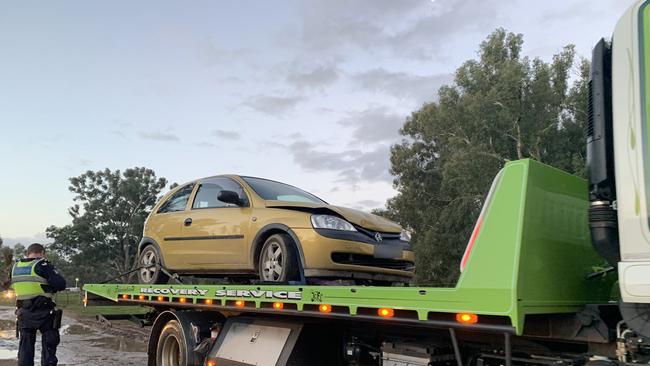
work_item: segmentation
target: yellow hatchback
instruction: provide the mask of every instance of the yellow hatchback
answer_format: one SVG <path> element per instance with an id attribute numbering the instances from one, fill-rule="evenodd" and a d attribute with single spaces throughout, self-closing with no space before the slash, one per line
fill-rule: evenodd
<path id="1" fill-rule="evenodd" d="M 198 277 L 257 277 L 264 282 L 313 282 L 342 279 L 376 283 L 408 282 L 414 273 L 414 258 L 409 241 L 409 234 L 397 224 L 379 216 L 347 208 L 330 205 L 312 194 L 290 185 L 265 179 L 243 176 L 225 175 L 205 178 L 182 185 L 167 193 L 153 209 L 146 221 L 143 238 L 138 249 L 139 268 L 138 275 L 139 281 L 146 284 L 167 283 L 169 274 L 190 275 Z"/>

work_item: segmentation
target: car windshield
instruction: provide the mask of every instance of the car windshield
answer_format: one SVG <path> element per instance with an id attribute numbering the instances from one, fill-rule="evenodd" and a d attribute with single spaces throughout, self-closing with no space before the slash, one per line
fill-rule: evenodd
<path id="1" fill-rule="evenodd" d="M 321 204 L 326 204 L 326 202 L 311 194 L 298 188 L 283 183 L 259 178 L 247 177 L 241 177 L 263 200 L 273 200 L 299 202 Z"/>

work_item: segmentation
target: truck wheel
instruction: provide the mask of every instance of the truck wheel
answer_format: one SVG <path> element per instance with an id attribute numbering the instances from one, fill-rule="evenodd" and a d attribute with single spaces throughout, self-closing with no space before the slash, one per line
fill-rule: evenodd
<path id="1" fill-rule="evenodd" d="M 266 282 L 278 282 L 295 281 L 299 280 L 298 258 L 293 241 L 289 235 L 285 234 L 276 234 L 269 237 L 263 245 L 259 258 L 259 279 Z"/>
<path id="2" fill-rule="evenodd" d="M 141 268 L 138 272 L 138 282 L 144 284 L 160 284 L 167 283 L 168 278 L 161 270 L 161 257 L 157 249 L 154 245 L 147 245 L 141 252 L 139 258 L 138 263 Z"/>
<path id="3" fill-rule="evenodd" d="M 186 344 L 183 337 L 183 332 L 178 321 L 174 320 L 170 320 L 163 328 L 160 334 L 157 347 L 156 366 L 186 366 L 187 362 L 186 357 L 187 353 Z"/>

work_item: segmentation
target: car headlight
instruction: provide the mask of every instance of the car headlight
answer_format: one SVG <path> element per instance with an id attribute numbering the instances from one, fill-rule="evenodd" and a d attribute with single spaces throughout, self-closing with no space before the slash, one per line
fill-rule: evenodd
<path id="1" fill-rule="evenodd" d="M 320 229 L 327 229 L 347 231 L 357 231 L 352 224 L 343 219 L 336 216 L 328 215 L 312 215 L 311 217 L 312 227 Z"/>
<path id="2" fill-rule="evenodd" d="M 407 230 L 402 230 L 400 234 L 400 240 L 410 242 L 411 238 L 411 233 Z"/>

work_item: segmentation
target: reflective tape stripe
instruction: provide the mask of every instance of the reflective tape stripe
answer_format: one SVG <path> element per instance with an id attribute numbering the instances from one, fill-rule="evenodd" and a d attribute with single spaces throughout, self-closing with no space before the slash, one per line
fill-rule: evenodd
<path id="1" fill-rule="evenodd" d="M 39 276 L 19 276 L 17 277 L 12 277 L 11 281 L 12 285 L 13 283 L 28 282 L 35 282 L 44 284 L 48 284 L 47 280 Z"/>
<path id="2" fill-rule="evenodd" d="M 36 294 L 28 295 L 16 296 L 16 300 L 28 300 L 41 296 L 49 298 L 53 298 L 55 296 L 51 293 L 43 293 L 41 294 Z"/>
<path id="3" fill-rule="evenodd" d="M 44 260 L 43 258 L 38 259 L 26 262 L 20 261 L 16 262 L 12 270 L 12 276 L 32 275 L 36 274 L 33 271 L 36 266 Z"/>

